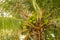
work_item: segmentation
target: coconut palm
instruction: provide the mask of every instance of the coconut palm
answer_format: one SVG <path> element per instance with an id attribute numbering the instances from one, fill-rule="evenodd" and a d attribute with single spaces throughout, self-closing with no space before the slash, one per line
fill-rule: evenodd
<path id="1" fill-rule="evenodd" d="M 60 26 L 59 28 L 60 21 L 60 17 L 59 13 L 60 15 L 59 8 L 60 8 L 59 5 L 59 3 L 60 5 L 59 0 L 55 1 L 57 0 L 2 0 L 4 1 L 1 0 L 0 3 L 0 27 L 1 25 L 0 29 L 3 30 L 12 30 L 11 34 L 12 33 L 13 33 L 12 36 L 13 37 L 8 37 L 5 39 L 3 38 L 5 37 L 1 37 L 4 39 L 0 39 L 3 40 L 10 40 L 7 38 L 10 38 L 12 40 L 20 40 L 18 39 L 23 40 L 60 40 L 60 36 L 59 38 L 60 34 L 59 32 Z M 4 31 L 2 31 L 2 36 L 4 33 Z M 14 35 L 15 33 L 15 37 Z M 21 36 L 23 37 L 20 37 Z"/>

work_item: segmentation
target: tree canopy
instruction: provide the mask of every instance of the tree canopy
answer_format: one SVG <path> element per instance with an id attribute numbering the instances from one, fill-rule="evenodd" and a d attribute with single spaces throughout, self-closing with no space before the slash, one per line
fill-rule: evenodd
<path id="1" fill-rule="evenodd" d="M 0 34 L 3 34 L 1 35 L 0 36 L 0 40 L 11 40 L 9 39 L 14 40 L 19 40 L 20 37 L 20 40 L 60 40 L 60 29 L 59 31 L 60 27 L 60 0 L 0 0 Z M 24 37 L 26 38 L 22 39 L 21 38 L 21 37 L 19 36 L 24 35 L 26 35 Z M 9 34 L 10 32 L 10 36 Z"/>

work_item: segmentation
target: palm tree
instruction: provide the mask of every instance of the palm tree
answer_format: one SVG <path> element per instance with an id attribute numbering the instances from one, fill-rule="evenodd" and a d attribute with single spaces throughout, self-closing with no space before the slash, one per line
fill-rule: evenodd
<path id="1" fill-rule="evenodd" d="M 1 21 L 0 22 L 1 26 L 0 24 L 1 28 L 2 29 L 6 29 L 11 30 L 9 29 L 17 30 L 14 32 L 18 32 L 15 34 L 21 35 L 19 34 L 24 35 L 26 35 L 21 38 L 25 38 L 22 40 L 60 40 L 59 36 L 60 36 L 59 30 L 60 28 L 59 26 L 60 22 L 60 17 L 59 13 L 60 15 L 59 10 L 59 3 L 60 5 L 59 0 L 55 1 L 57 0 L 52 1 L 54 0 L 6 0 L 2 1 L 2 0 L 0 2 L 0 12 L 1 10 L 0 15 L 1 16 L 0 19 Z M 20 35 L 19 37 L 21 39 Z M 18 40 L 18 38 L 16 39 L 17 40 Z M 6 39 L 1 39 L 4 40 Z"/>

